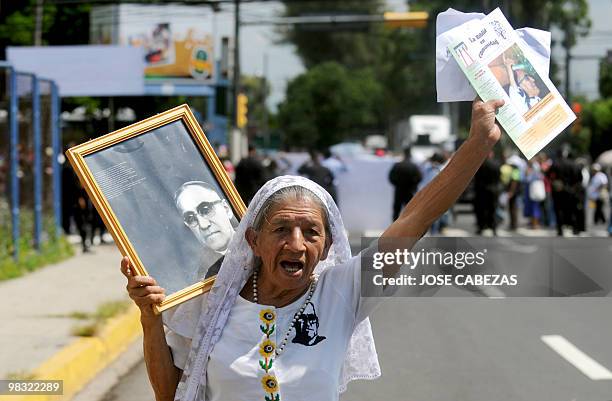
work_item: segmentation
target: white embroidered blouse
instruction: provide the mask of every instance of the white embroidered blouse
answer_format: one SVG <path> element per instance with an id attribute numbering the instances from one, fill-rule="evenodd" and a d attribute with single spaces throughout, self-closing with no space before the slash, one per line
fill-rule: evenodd
<path id="1" fill-rule="evenodd" d="M 367 316 L 381 298 L 360 298 L 361 283 L 360 260 L 357 255 L 344 264 L 327 269 L 320 276 L 314 293 L 291 333 L 281 355 L 277 358 L 273 350 L 284 338 L 295 314 L 305 302 L 308 292 L 291 304 L 281 308 L 256 304 L 238 296 L 222 334 L 211 353 L 208 365 L 206 399 L 211 401 L 232 400 L 292 401 L 307 400 L 337 400 L 342 367 L 348 344 L 355 325 Z M 191 341 L 169 330 L 167 334 L 167 341 L 172 350 L 174 365 L 183 370 L 191 345 Z"/>

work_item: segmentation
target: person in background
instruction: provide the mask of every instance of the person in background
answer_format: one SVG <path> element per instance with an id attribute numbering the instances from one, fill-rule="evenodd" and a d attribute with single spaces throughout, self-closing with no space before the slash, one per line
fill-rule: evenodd
<path id="1" fill-rule="evenodd" d="M 444 168 L 446 161 L 442 153 L 436 151 L 422 167 L 423 172 L 421 181 L 418 185 L 418 191 L 419 191 L 430 183 L 440 172 Z M 448 216 L 448 212 L 445 212 L 440 218 L 433 222 L 430 228 L 430 233 L 434 235 L 440 234 L 442 230 L 447 224 Z"/>
<path id="2" fill-rule="evenodd" d="M 497 234 L 496 229 L 497 224 L 496 217 L 496 210 L 498 205 L 498 201 L 500 182 L 500 167 L 494 158 L 494 153 L 490 152 L 487 158 L 476 173 L 474 179 L 474 188 L 475 192 L 474 203 L 474 208 L 477 224 L 477 235 L 482 234 L 485 229 L 491 229 L 494 236 Z"/>
<path id="3" fill-rule="evenodd" d="M 73 170 L 66 161 L 62 167 L 62 225 L 65 235 L 71 234 L 71 225 L 73 220 L 81 241 L 81 246 L 84 253 L 90 252 L 90 246 L 92 245 L 89 241 L 91 227 L 90 224 L 90 215 L 91 207 L 89 199 L 85 191 Z M 76 145 L 76 143 L 70 142 L 66 149 Z"/>
<path id="4" fill-rule="evenodd" d="M 313 149 L 309 150 L 310 160 L 300 166 L 297 172 L 304 177 L 308 178 L 321 186 L 331 195 L 335 202 L 337 202 L 337 193 L 334 181 L 335 178 L 333 172 L 322 164 L 318 152 Z"/>
<path id="5" fill-rule="evenodd" d="M 246 205 L 248 205 L 255 194 L 265 182 L 265 172 L 264 167 L 258 157 L 257 152 L 254 146 L 249 145 L 248 150 L 248 156 L 239 162 L 235 169 L 235 182 L 236 188 Z"/>
<path id="6" fill-rule="evenodd" d="M 595 225 L 599 223 L 606 224 L 606 219 L 603 211 L 604 201 L 609 197 L 607 186 L 608 188 L 608 178 L 598 163 L 594 163 L 591 168 L 593 174 L 588 186 L 587 192 L 589 200 L 595 204 L 595 211 L 593 221 Z"/>
<path id="7" fill-rule="evenodd" d="M 524 183 L 525 181 L 524 189 L 525 187 L 523 202 L 523 216 L 529 220 L 529 227 L 533 229 L 539 228 L 541 214 L 540 203 L 545 197 L 545 192 L 543 178 L 537 161 L 529 160 L 527 166 Z"/>
<path id="8" fill-rule="evenodd" d="M 552 196 L 552 185 L 549 172 L 552 165 L 552 159 L 544 152 L 540 152 L 537 156 L 537 160 L 540 166 L 540 169 L 542 173 L 546 194 L 546 199 L 541 203 L 543 222 L 545 226 L 551 228 L 556 225 Z"/>
<path id="9" fill-rule="evenodd" d="M 586 232 L 586 214 L 588 203 L 587 189 L 590 181 L 591 174 L 589 166 L 590 162 L 584 157 L 579 157 L 574 160 L 579 167 L 581 180 L 580 185 L 576 185 L 576 192 L 575 196 L 578 197 L 576 213 L 577 213 L 577 217 L 578 232 Z"/>
<path id="10" fill-rule="evenodd" d="M 509 157 L 500 169 L 502 180 L 505 186 L 505 190 L 507 197 L 507 207 L 509 218 L 509 223 L 508 230 L 516 230 L 517 226 L 517 203 L 521 190 L 521 178 L 520 169 L 515 160 L 515 158 Z"/>
<path id="11" fill-rule="evenodd" d="M 393 208 L 393 220 L 397 219 L 402 209 L 413 197 L 422 178 L 422 175 L 419 169 L 411 160 L 411 150 L 409 146 L 404 149 L 404 160 L 394 164 L 389 173 L 389 180 L 395 188 Z"/>
<path id="12" fill-rule="evenodd" d="M 333 184 L 337 191 L 339 183 L 338 178 L 339 180 L 340 175 L 348 171 L 348 169 L 346 165 L 338 155 L 333 154 L 329 148 L 326 148 L 323 153 L 324 158 L 321 162 L 322 165 L 327 168 L 332 172 L 334 179 Z M 336 198 L 336 203 L 339 203 L 337 199 Z"/>
<path id="13" fill-rule="evenodd" d="M 570 153 L 568 148 L 562 148 L 557 152 L 557 157 L 549 171 L 552 187 L 552 194 L 557 225 L 557 232 L 558 236 L 563 236 L 563 226 L 572 226 L 573 233 L 576 235 L 580 232 L 580 222 L 579 213 L 584 214 L 584 197 L 579 196 L 582 191 L 582 176 L 581 169 L 570 157 Z"/>

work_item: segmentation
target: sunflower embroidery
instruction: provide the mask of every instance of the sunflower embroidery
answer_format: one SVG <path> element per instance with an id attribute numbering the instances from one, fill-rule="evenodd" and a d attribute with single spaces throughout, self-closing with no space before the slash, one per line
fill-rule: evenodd
<path id="1" fill-rule="evenodd" d="M 263 323 L 268 324 L 273 323 L 275 319 L 275 312 L 271 309 L 265 309 L 260 312 L 260 319 L 261 319 Z"/>
<path id="2" fill-rule="evenodd" d="M 259 314 L 262 325 L 260 325 L 260 330 L 265 334 L 267 338 L 270 338 L 270 335 L 274 332 L 275 328 L 275 324 L 274 324 L 276 316 L 274 311 L 271 309 L 264 309 Z"/>
<path id="3" fill-rule="evenodd" d="M 270 337 L 274 332 L 276 315 L 274 310 L 270 309 L 265 309 L 259 312 L 260 320 L 262 324 L 260 324 L 260 329 L 265 335 L 262 341 L 259 345 L 259 352 L 262 358 L 259 361 L 259 365 L 265 373 L 261 380 L 262 386 L 267 395 L 265 397 L 265 401 L 280 401 L 280 395 L 278 392 L 278 382 L 275 376 L 270 373 L 274 360 L 276 349 L 276 344 Z"/>
<path id="4" fill-rule="evenodd" d="M 265 358 L 271 358 L 274 354 L 276 347 L 273 341 L 272 341 L 268 339 L 268 340 L 263 341 L 260 345 L 260 347 L 259 351 L 261 356 Z"/>
<path id="5" fill-rule="evenodd" d="M 278 391 L 278 383 L 276 377 L 273 375 L 264 375 L 261 380 L 262 386 L 265 392 L 271 395 L 272 397 L 266 396 L 266 400 L 279 400 L 279 395 L 274 396 L 272 395 Z"/>

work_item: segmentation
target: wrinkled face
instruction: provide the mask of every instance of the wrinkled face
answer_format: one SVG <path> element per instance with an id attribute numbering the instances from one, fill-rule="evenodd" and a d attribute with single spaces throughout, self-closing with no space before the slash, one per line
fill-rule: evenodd
<path id="1" fill-rule="evenodd" d="M 534 97 L 539 95 L 540 91 L 538 87 L 534 78 L 528 75 L 526 75 L 522 80 L 520 84 L 521 87 L 530 97 Z"/>
<path id="2" fill-rule="evenodd" d="M 247 239 L 255 255 L 262 259 L 261 282 L 279 288 L 290 290 L 304 289 L 310 284 L 310 277 L 316 265 L 327 257 L 328 245 L 332 242 L 326 236 L 323 212 L 316 203 L 308 199 L 300 199 L 284 202 L 271 209 L 263 224 L 262 229 L 258 232 L 251 228 L 247 233 Z"/>
<path id="3" fill-rule="evenodd" d="M 221 200 L 215 191 L 196 185 L 192 185 L 186 187 L 177 199 L 177 206 L 185 224 L 189 227 L 200 243 L 218 252 L 225 251 L 232 237 L 234 230 L 231 224 L 232 211 L 224 200 Z"/>

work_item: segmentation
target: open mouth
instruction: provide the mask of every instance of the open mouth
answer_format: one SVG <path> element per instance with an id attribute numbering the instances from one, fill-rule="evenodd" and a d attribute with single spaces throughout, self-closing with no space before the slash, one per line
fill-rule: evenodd
<path id="1" fill-rule="evenodd" d="M 284 260 L 280 262 L 281 267 L 287 272 L 291 274 L 295 273 L 303 269 L 304 265 L 304 263 L 300 261 L 292 261 Z"/>

